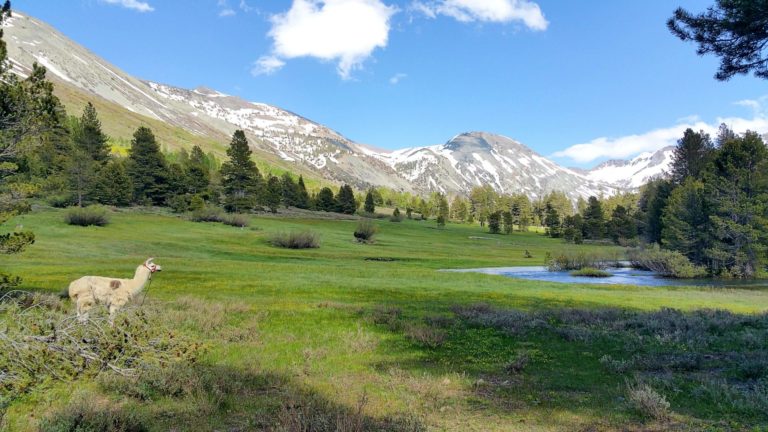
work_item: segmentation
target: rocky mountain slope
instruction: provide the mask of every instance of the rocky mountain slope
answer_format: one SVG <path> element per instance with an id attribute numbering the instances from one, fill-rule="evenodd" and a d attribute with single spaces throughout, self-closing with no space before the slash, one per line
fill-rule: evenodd
<path id="1" fill-rule="evenodd" d="M 653 179 L 662 177 L 668 172 L 672 162 L 674 147 L 668 146 L 654 152 L 645 152 L 630 160 L 611 160 L 603 163 L 590 170 L 585 172 L 587 178 L 595 181 L 608 183 L 620 188 L 629 189 L 636 189 Z"/>
<path id="2" fill-rule="evenodd" d="M 126 116 L 146 118 L 149 124 L 166 124 L 183 130 L 208 142 L 220 142 L 219 151 L 237 128 L 245 131 L 257 155 L 279 161 L 284 167 L 335 182 L 347 182 L 361 189 L 373 185 L 419 193 L 438 191 L 450 194 L 466 194 L 472 187 L 489 184 L 501 193 L 523 192 L 534 198 L 553 190 L 562 190 L 573 198 L 612 193 L 617 189 L 597 177 L 592 177 L 557 165 L 510 138 L 479 132 L 461 134 L 442 145 L 405 149 L 392 152 L 380 151 L 352 142 L 334 130 L 286 110 L 263 103 L 251 102 L 204 87 L 189 90 L 133 77 L 68 38 L 47 24 L 23 13 L 14 12 L 14 16 L 5 26 L 5 38 L 14 72 L 26 77 L 34 61 L 45 66 L 56 85 L 81 98 L 105 101 L 126 111 Z M 119 121 L 120 117 L 104 120 L 104 124 Z"/>

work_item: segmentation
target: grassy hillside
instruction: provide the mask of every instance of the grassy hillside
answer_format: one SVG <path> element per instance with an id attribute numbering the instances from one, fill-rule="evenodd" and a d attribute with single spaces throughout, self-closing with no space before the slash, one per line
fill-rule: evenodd
<path id="1" fill-rule="evenodd" d="M 646 419 L 627 399 L 627 382 L 633 376 L 608 368 L 605 356 L 616 359 L 645 355 L 641 345 L 667 347 L 650 335 L 642 344 L 620 333 L 595 336 L 578 326 L 566 329 L 558 325 L 592 319 L 609 324 L 612 315 L 593 315 L 608 308 L 637 314 L 636 326 L 685 319 L 685 315 L 654 315 L 662 306 L 688 311 L 712 307 L 732 312 L 712 318 L 712 328 L 768 309 L 768 292 L 722 289 L 581 285 L 534 282 L 481 274 L 440 272 L 439 269 L 541 264 L 545 253 L 568 249 L 614 251 L 611 247 L 568 245 L 535 233 L 491 236 L 476 226 L 452 225 L 441 231 L 431 222 L 378 222 L 380 232 L 374 245 L 353 242 L 354 221 L 305 218 L 253 217 L 250 229 L 190 222 L 174 216 L 133 210 L 116 212 L 109 226 L 86 228 L 64 225 L 62 210 L 43 209 L 14 221 L 35 232 L 39 240 L 25 253 L 4 259 L 4 270 L 23 276 L 25 289 L 58 292 L 76 277 L 92 274 L 126 277 L 149 255 L 165 268 L 154 279 L 149 292 L 149 305 L 170 316 L 168 326 L 205 343 L 207 351 L 181 389 L 195 388 L 189 392 L 156 394 L 103 379 L 45 383 L 11 405 L 7 417 L 11 430 L 34 430 L 37 421 L 74 401 L 89 400 L 94 406 L 125 410 L 141 418 L 150 430 L 270 430 L 277 421 L 287 428 L 306 410 L 329 412 L 331 420 L 359 416 L 388 430 L 508 431 L 513 430 L 666 430 L 670 428 L 705 428 L 731 430 L 768 424 L 768 416 L 715 396 L 696 393 L 688 383 L 662 390 L 671 403 L 672 417 L 662 420 Z M 323 241 L 319 249 L 291 250 L 275 248 L 267 242 L 271 232 L 306 228 L 318 232 Z M 766 327 L 746 328 L 757 339 L 751 347 L 763 347 Z M 742 332 L 729 334 L 738 341 Z M 526 249 L 534 258 L 523 258 Z"/>
<path id="2" fill-rule="evenodd" d="M 212 152 L 222 160 L 226 160 L 226 150 L 231 137 L 223 135 L 210 137 L 193 134 L 183 129 L 143 115 L 129 111 L 121 106 L 97 96 L 90 95 L 66 83 L 55 79 L 55 92 L 66 108 L 68 115 L 80 116 L 86 104 L 90 102 L 96 107 L 104 132 L 109 136 L 113 151 L 124 155 L 129 148 L 133 134 L 138 127 L 143 126 L 150 127 L 165 151 L 177 151 L 182 148 L 189 150 L 197 144 L 206 152 Z M 262 173 L 271 173 L 278 176 L 285 172 L 291 172 L 297 176 L 301 174 L 305 179 L 306 186 L 312 190 L 318 190 L 325 185 L 338 187 L 333 183 L 322 179 L 314 172 L 285 162 L 275 155 L 256 150 L 254 155 L 257 165 Z"/>

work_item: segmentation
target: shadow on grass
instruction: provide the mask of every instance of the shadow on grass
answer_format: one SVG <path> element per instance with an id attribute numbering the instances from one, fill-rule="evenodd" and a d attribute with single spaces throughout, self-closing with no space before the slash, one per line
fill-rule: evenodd
<path id="1" fill-rule="evenodd" d="M 486 305 L 456 306 L 452 312 L 438 317 L 406 317 L 401 310 L 391 307 L 374 308 L 369 314 L 371 322 L 403 337 L 390 339 L 380 348 L 386 352 L 401 352 L 391 357 L 407 359 L 383 362 L 375 366 L 383 370 L 397 368 L 440 376 L 449 373 L 462 374 L 470 383 L 468 402 L 475 408 L 491 410 L 496 414 L 523 412 L 532 409 L 567 412 L 585 420 L 588 428 L 666 425 L 661 427 L 722 427 L 735 429 L 765 427 L 768 423 L 768 314 L 740 315 L 724 311 L 702 310 L 686 313 L 670 309 L 648 312 L 618 309 L 554 308 L 525 311 L 517 309 L 495 309 Z M 633 394 L 631 389 L 640 387 L 631 383 L 641 383 L 651 396 Z M 638 398 L 647 396 L 650 402 Z"/>
<path id="2" fill-rule="evenodd" d="M 39 431 L 50 432 L 79 431 L 136 432 L 153 430 L 238 431 L 254 430 L 273 431 L 424 431 L 424 427 L 417 419 L 407 416 L 376 418 L 365 414 L 366 398 L 362 395 L 356 407 L 344 406 L 329 400 L 305 388 L 288 377 L 269 373 L 247 371 L 224 367 L 198 364 L 148 370 L 134 378 L 106 375 L 99 379 L 99 389 L 76 393 L 67 404 L 46 415 L 40 423 Z"/>

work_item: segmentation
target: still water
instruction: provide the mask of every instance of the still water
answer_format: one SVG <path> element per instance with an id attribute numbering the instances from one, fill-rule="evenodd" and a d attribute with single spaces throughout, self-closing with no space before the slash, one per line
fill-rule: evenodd
<path id="1" fill-rule="evenodd" d="M 552 282 L 590 284 L 618 284 L 644 286 L 705 286 L 750 289 L 763 289 L 768 288 L 768 279 L 745 280 L 695 279 L 676 279 L 660 277 L 653 272 L 628 268 L 612 268 L 605 270 L 613 275 L 609 277 L 598 278 L 594 277 L 573 276 L 567 271 L 550 272 L 545 266 L 528 266 L 524 267 L 508 267 L 446 270 L 456 272 L 473 272 L 498 275 L 515 278 Z"/>

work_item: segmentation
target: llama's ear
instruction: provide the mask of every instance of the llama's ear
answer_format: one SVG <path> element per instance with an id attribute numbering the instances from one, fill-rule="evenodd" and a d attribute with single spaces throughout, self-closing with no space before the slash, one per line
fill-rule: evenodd
<path id="1" fill-rule="evenodd" d="M 147 259 L 146 262 L 148 264 L 152 263 L 154 259 L 155 258 L 151 257 Z"/>

